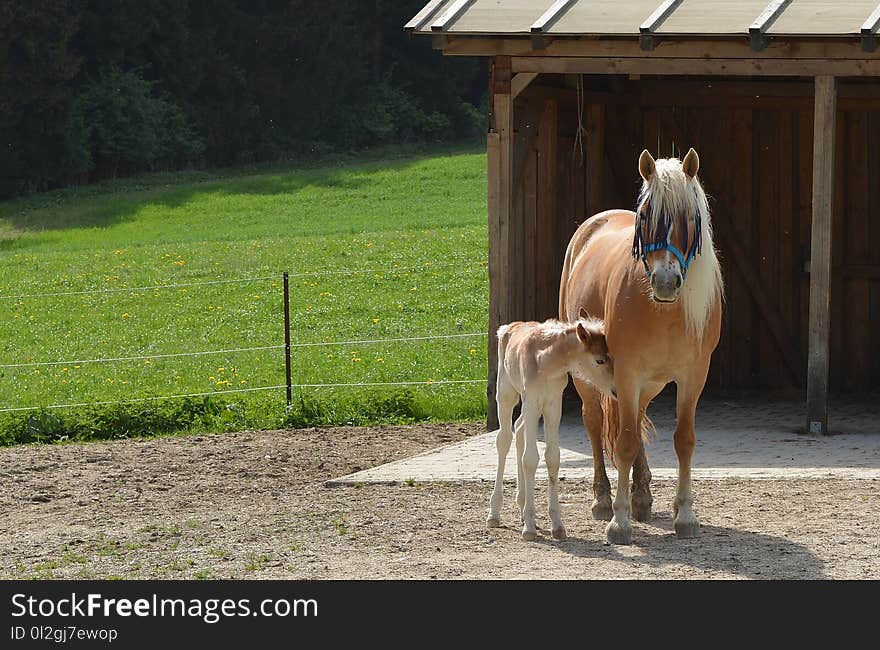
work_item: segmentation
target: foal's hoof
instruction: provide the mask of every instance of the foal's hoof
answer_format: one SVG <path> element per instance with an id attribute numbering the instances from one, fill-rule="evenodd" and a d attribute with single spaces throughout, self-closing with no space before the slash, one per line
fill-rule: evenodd
<path id="1" fill-rule="evenodd" d="M 537 531 L 525 531 L 525 529 L 522 533 L 522 539 L 525 541 L 537 541 Z"/>
<path id="2" fill-rule="evenodd" d="M 557 540 L 563 540 L 567 539 L 567 534 L 566 530 L 564 526 L 560 526 L 559 528 L 552 530 L 552 537 Z"/>
<path id="3" fill-rule="evenodd" d="M 679 539 L 686 539 L 695 538 L 700 535 L 700 525 L 698 521 L 693 520 L 691 521 L 681 521 L 683 522 L 675 521 L 674 524 L 674 528 L 676 535 Z"/>
<path id="4" fill-rule="evenodd" d="M 613 516 L 613 510 L 611 504 L 610 499 L 595 499 L 592 504 L 591 508 L 592 516 L 595 520 L 610 521 Z"/>
<path id="5" fill-rule="evenodd" d="M 486 521 L 487 528 L 496 528 L 501 526 L 501 521 L 499 517 L 489 516 Z"/>
<path id="6" fill-rule="evenodd" d="M 625 527 L 621 526 L 616 520 L 612 519 L 606 527 L 606 536 L 607 540 L 610 544 L 623 545 L 627 545 L 631 544 L 632 536 L 632 528 L 628 525 Z"/>

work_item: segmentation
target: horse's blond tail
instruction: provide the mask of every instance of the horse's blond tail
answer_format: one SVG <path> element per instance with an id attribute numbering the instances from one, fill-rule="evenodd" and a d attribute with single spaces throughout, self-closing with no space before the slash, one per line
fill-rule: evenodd
<path id="1" fill-rule="evenodd" d="M 602 393 L 600 397 L 600 401 L 603 419 L 602 426 L 602 443 L 605 451 L 612 464 L 616 468 L 614 453 L 616 442 L 620 432 L 619 409 L 617 400 L 609 395 Z M 645 410 L 641 410 L 639 416 L 640 437 L 643 443 L 648 442 L 653 434 L 656 434 L 656 429 Z"/>

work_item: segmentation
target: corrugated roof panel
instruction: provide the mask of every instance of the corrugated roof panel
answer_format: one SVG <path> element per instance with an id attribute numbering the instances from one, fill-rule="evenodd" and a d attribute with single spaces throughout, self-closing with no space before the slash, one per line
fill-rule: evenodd
<path id="1" fill-rule="evenodd" d="M 547 32 L 551 34 L 593 34 L 638 35 L 640 25 L 662 4 L 662 0 L 616 0 L 612 2 L 604 0 L 578 0 Z"/>
<path id="2" fill-rule="evenodd" d="M 880 0 L 791 0 L 766 33 L 773 35 L 834 36 L 857 34 Z M 576 0 L 545 33 L 560 35 L 638 35 L 640 25 L 661 5 L 663 0 Z M 656 34 L 711 35 L 747 34 L 749 28 L 771 0 L 683 0 L 656 30 Z M 531 25 L 553 4 L 555 0 L 473 0 L 445 31 L 452 34 L 508 35 L 529 33 Z M 417 31 L 430 34 L 432 26 L 456 0 L 442 0 Z"/>
<path id="3" fill-rule="evenodd" d="M 448 30 L 449 33 L 529 33 L 531 25 L 547 10 L 553 0 L 475 0 L 467 8 L 460 18 L 454 22 Z"/>
<path id="4" fill-rule="evenodd" d="M 709 3 L 705 0 L 684 0 L 666 20 L 655 30 L 659 34 L 746 34 L 750 26 L 768 4 L 770 0 L 713 0 Z"/>
<path id="5" fill-rule="evenodd" d="M 825 0 L 793 0 L 766 32 L 770 34 L 830 35 L 857 34 L 880 0 L 851 0 L 832 2 Z"/>

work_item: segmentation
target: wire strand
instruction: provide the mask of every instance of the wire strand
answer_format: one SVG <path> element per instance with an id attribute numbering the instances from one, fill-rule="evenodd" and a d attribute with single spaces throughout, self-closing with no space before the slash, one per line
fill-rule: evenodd
<path id="1" fill-rule="evenodd" d="M 21 412 L 47 409 L 57 409 L 112 405 L 142 402 L 209 396 L 222 394 L 241 393 L 283 389 L 288 386 L 283 385 L 257 387 L 175 395 L 138 398 L 122 400 L 64 404 L 24 407 L 0 408 L 0 413 Z M 466 380 L 446 380 L 411 382 L 373 382 L 351 383 L 309 384 L 292 384 L 290 388 L 323 388 L 356 387 L 397 386 L 410 385 L 421 386 L 459 384 L 486 383 L 486 379 L 470 379 Z"/>
<path id="2" fill-rule="evenodd" d="M 16 300 L 36 298 L 119 293 L 223 284 L 247 283 L 279 279 L 276 276 L 264 276 L 247 278 L 183 283 L 173 283 L 125 288 L 105 289 L 97 289 L 63 292 L 49 292 L 13 295 L 0 295 L 0 300 Z M 420 267 L 396 268 L 384 268 L 306 272 L 298 273 L 289 273 L 287 277 L 314 277 L 338 275 L 364 275 L 374 273 L 399 273 L 419 271 L 424 272 L 442 268 L 456 267 L 462 270 L 485 269 L 484 264 L 464 265 L 452 263 Z"/>
<path id="3" fill-rule="evenodd" d="M 277 345 L 193 352 L 169 353 L 160 354 L 77 360 L 37 362 L 29 362 L 6 364 L 0 364 L 0 368 L 44 367 L 49 366 L 77 365 L 129 361 L 201 356 L 257 351 L 284 349 L 284 344 Z M 340 345 L 372 344 L 386 342 L 406 342 L 428 340 L 436 340 L 488 336 L 485 332 L 474 333 L 378 339 L 300 343 L 291 344 L 291 348 L 317 347 Z"/>

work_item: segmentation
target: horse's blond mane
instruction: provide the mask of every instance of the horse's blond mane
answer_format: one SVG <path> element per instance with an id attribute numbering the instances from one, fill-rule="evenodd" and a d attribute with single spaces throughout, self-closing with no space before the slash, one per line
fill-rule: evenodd
<path id="1" fill-rule="evenodd" d="M 653 242 L 659 237 L 670 237 L 677 227 L 686 227 L 686 220 L 697 220 L 700 225 L 701 246 L 699 254 L 691 262 L 681 296 L 688 330 L 700 339 L 709 317 L 710 311 L 716 300 L 723 300 L 724 292 L 722 276 L 712 239 L 712 228 L 707 196 L 697 176 L 690 177 L 682 171 L 681 162 L 677 158 L 655 159 L 656 173 L 643 183 L 639 197 L 638 212 L 646 216 L 647 235 Z"/>

